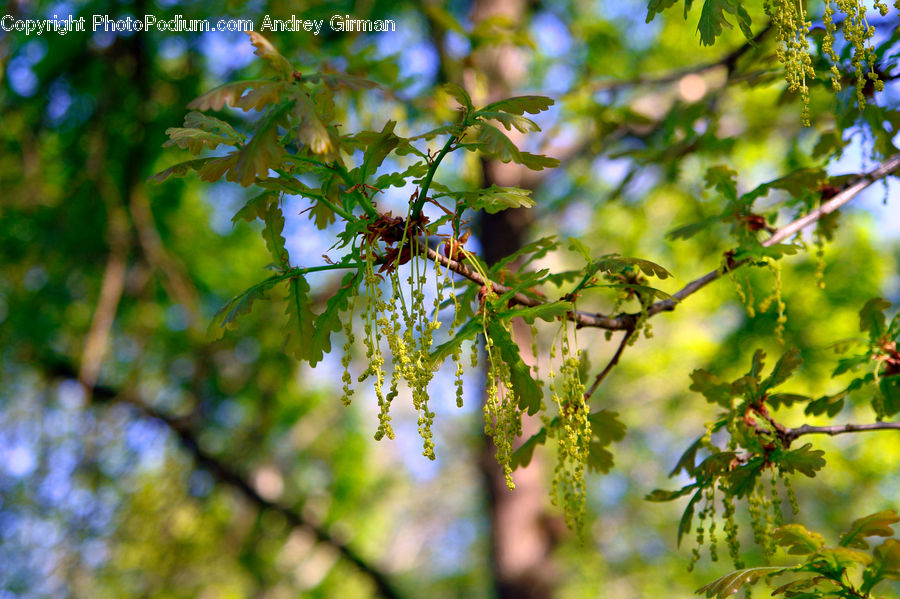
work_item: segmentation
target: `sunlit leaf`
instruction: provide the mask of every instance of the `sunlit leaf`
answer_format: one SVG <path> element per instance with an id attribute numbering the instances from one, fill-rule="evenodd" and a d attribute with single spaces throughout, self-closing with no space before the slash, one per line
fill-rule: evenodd
<path id="1" fill-rule="evenodd" d="M 805 555 L 813 553 L 825 545 L 825 539 L 817 533 L 809 531 L 803 526 L 799 524 L 787 524 L 776 529 L 773 534 L 773 539 L 777 544 L 788 548 L 788 553 L 792 555 Z"/>
<path id="2" fill-rule="evenodd" d="M 888 509 L 855 520 L 848 531 L 841 536 L 840 545 L 844 547 L 852 547 L 866 549 L 870 546 L 865 537 L 874 536 L 891 537 L 894 533 L 891 525 L 900 521 L 900 517 L 894 509 Z"/>

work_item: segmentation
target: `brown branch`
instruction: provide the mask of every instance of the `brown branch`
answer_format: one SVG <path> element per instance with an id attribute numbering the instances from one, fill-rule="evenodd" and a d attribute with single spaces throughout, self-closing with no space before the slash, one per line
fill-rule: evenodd
<path id="1" fill-rule="evenodd" d="M 823 216 L 835 211 L 876 181 L 890 174 L 900 166 L 900 154 L 895 154 L 871 171 L 859 177 L 818 208 L 807 214 L 776 230 L 769 239 L 762 242 L 762 247 L 769 247 L 787 239 L 818 220 Z M 663 311 L 673 311 L 677 303 L 723 275 L 728 271 L 717 269 L 689 283 L 673 295 L 676 301 L 669 299 L 654 303 L 648 310 L 648 317 Z M 732 270 L 741 264 L 737 264 Z"/>
<path id="2" fill-rule="evenodd" d="M 878 430 L 896 430 L 900 431 L 900 422 L 877 422 L 868 424 L 852 424 L 825 426 L 818 426 L 804 425 L 794 428 L 786 429 L 782 435 L 784 442 L 788 445 L 800 436 L 811 434 L 824 434 L 832 436 L 840 434 Z"/>
<path id="3" fill-rule="evenodd" d="M 634 333 L 634 330 L 628 330 L 623 337 L 615 353 L 606 366 L 596 377 L 590 388 L 587 391 L 584 396 L 586 401 L 589 399 L 609 373 L 618 363 L 620 358 Z"/>
<path id="4" fill-rule="evenodd" d="M 846 184 L 842 190 L 815 210 L 776 230 L 769 239 L 762 242 L 762 247 L 770 247 L 790 237 L 815 222 L 823 216 L 833 212 L 848 202 L 873 183 L 891 174 L 900 167 L 900 154 L 895 154 L 871 171 Z M 657 301 L 646 310 L 648 318 L 665 311 L 673 311 L 679 302 L 731 271 L 747 263 L 742 260 L 727 269 L 716 269 L 687 284 L 668 299 Z M 578 310 L 567 315 L 579 327 L 591 327 L 612 330 L 634 330 L 640 313 L 622 313 L 612 316 Z M 488 283 L 473 269 L 458 261 L 447 258 L 429 247 L 419 239 L 420 248 L 427 252 L 427 257 L 456 273 L 482 286 Z M 548 302 L 529 296 L 521 292 L 515 292 L 511 299 L 512 303 L 528 307 L 539 306 Z M 500 296 L 512 290 L 508 287 L 491 281 L 493 291 Z"/>

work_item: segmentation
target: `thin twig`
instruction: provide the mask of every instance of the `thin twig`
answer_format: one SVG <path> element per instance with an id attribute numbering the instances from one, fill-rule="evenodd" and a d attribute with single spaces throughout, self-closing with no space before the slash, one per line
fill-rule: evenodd
<path id="1" fill-rule="evenodd" d="M 634 87 L 648 85 L 661 85 L 675 82 L 687 75 L 704 73 L 722 67 L 727 68 L 729 72 L 733 71 L 738 59 L 758 44 L 771 28 L 771 22 L 750 40 L 718 60 L 656 76 L 646 76 L 625 80 L 598 81 L 592 86 L 594 91 L 609 91 L 627 87 Z"/>
<path id="2" fill-rule="evenodd" d="M 871 171 L 858 177 L 838 193 L 818 208 L 807 214 L 776 230 L 770 238 L 762 242 L 762 247 L 770 247 L 790 237 L 848 202 L 873 183 L 891 174 L 900 167 L 900 154 L 895 154 Z M 591 327 L 612 330 L 633 330 L 640 313 L 622 313 L 612 316 L 578 310 L 568 313 L 568 318 L 576 323 L 578 327 Z M 728 269 L 716 269 L 689 283 L 672 295 L 672 299 L 659 300 L 647 309 L 646 317 L 651 317 L 661 312 L 674 310 L 678 303 L 728 272 L 732 271 L 748 263 L 742 260 Z M 462 263 L 448 258 L 429 248 L 420 241 L 426 251 L 428 258 L 442 265 L 456 273 L 482 286 L 487 284 L 475 270 Z M 550 303 L 529 296 L 521 292 L 515 292 L 510 302 L 528 307 Z M 501 295 L 510 291 L 509 287 L 491 281 L 494 292 Z"/>
<path id="3" fill-rule="evenodd" d="M 634 333 L 634 330 L 628 330 L 623 337 L 616 351 L 604 369 L 596 377 L 593 383 L 584 396 L 587 401 L 596 390 L 608 374 L 618 363 L 620 358 L 624 351 L 630 339 Z"/>
<path id="4" fill-rule="evenodd" d="M 794 428 L 786 429 L 782 436 L 788 444 L 800 436 L 811 434 L 824 434 L 832 436 L 840 434 L 878 430 L 896 430 L 900 431 L 900 422 L 878 422 L 867 424 L 852 424 L 825 426 L 818 426 L 804 425 Z"/>

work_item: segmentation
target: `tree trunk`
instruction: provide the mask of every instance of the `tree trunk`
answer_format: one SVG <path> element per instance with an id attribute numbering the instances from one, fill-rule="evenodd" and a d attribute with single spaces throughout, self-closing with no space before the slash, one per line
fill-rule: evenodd
<path id="1" fill-rule="evenodd" d="M 545 511 L 548 494 L 544 463 L 537 454 L 528 467 L 519 469 L 514 473 L 515 491 L 508 491 L 503 471 L 494 458 L 495 449 L 491 440 L 485 436 L 481 454 L 480 465 L 486 487 L 491 528 L 491 563 L 496 594 L 501 599 L 549 599 L 553 597 L 556 575 L 551 563 L 551 555 L 554 542 L 552 520 Z M 485 261 L 491 264 L 521 247 L 533 218 L 533 213 L 524 209 L 502 211 L 495 215 L 482 214 L 479 236 Z M 487 96 L 482 100 L 489 102 L 505 97 L 521 82 L 527 67 L 524 55 L 516 47 L 501 45 L 479 51 L 474 57 L 478 69 L 486 78 Z M 529 187 L 534 185 L 534 181 L 519 164 L 483 160 L 483 186 L 496 185 Z M 525 0 L 476 0 L 471 19 L 476 23 L 492 16 L 502 15 L 514 23 L 522 23 L 526 16 Z M 513 334 L 523 358 L 529 364 L 531 357 L 529 329 L 521 322 L 514 322 Z M 541 421 L 527 417 L 523 425 L 525 439 L 538 431 Z M 484 82 L 466 81 L 469 92 L 485 87 Z M 464 77 L 474 76 L 470 70 Z M 520 141 L 510 135 L 514 142 Z"/>

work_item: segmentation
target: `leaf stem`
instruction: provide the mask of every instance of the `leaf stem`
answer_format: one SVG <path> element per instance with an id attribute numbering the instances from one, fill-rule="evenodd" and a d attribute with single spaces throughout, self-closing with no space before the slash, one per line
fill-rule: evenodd
<path id="1" fill-rule="evenodd" d="M 353 215 L 326 198 L 322 194 L 312 193 L 299 193 L 295 194 L 290 192 L 284 192 L 290 195 L 300 195 L 314 199 L 324 204 L 335 213 L 337 214 L 346 220 L 353 220 Z M 288 178 L 293 178 L 290 174 L 280 169 L 276 169 L 276 171 L 281 177 Z"/>
<path id="2" fill-rule="evenodd" d="M 427 198 L 427 195 L 435 173 L 442 160 L 451 150 L 453 145 L 458 139 L 457 135 L 452 135 L 432 162 L 425 176 L 416 201 L 413 205 L 410 214 L 410 220 L 416 220 L 420 214 Z"/>

